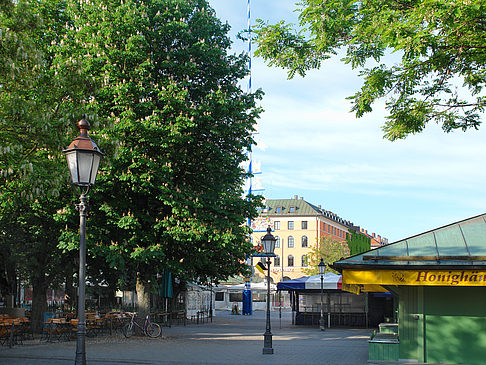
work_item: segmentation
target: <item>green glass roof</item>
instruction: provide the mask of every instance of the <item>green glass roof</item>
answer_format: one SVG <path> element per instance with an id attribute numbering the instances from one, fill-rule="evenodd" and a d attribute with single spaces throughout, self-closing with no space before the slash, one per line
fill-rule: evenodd
<path id="1" fill-rule="evenodd" d="M 364 267 L 389 268 L 426 266 L 431 267 L 444 268 L 459 267 L 473 269 L 477 267 L 486 268 L 486 214 L 477 216 L 442 227 L 372 250 L 338 261 L 333 264 L 336 269 L 349 268 L 354 268 L 358 269 Z"/>

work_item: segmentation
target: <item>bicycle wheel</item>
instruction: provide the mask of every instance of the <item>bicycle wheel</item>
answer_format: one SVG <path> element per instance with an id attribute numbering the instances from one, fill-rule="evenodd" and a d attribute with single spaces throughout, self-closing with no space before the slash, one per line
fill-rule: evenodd
<path id="1" fill-rule="evenodd" d="M 131 322 L 128 322 L 123 326 L 122 331 L 125 337 L 128 338 L 132 336 L 134 332 L 133 325 Z"/>
<path id="2" fill-rule="evenodd" d="M 154 323 L 149 323 L 146 329 L 146 333 L 148 337 L 154 338 L 159 337 L 161 333 L 161 328 L 158 324 Z"/>

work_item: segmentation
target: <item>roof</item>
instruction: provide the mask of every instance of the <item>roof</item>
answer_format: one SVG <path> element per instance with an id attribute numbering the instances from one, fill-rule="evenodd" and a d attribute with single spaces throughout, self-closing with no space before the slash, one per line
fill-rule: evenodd
<path id="1" fill-rule="evenodd" d="M 321 209 L 309 203 L 302 199 L 267 199 L 265 203 L 266 207 L 264 213 L 268 215 L 288 215 L 313 216 L 322 215 Z M 281 208 L 281 212 L 277 212 L 277 208 Z M 291 208 L 295 208 L 295 211 L 291 212 Z"/>
<path id="2" fill-rule="evenodd" d="M 350 222 L 341 218 L 333 212 L 322 209 L 321 206 L 316 206 L 306 201 L 301 196 L 300 200 L 297 196 L 292 199 L 267 199 L 265 202 L 265 208 L 260 211 L 260 215 L 267 216 L 277 216 L 281 217 L 286 216 L 321 216 L 351 228 L 355 226 Z M 281 211 L 277 211 L 279 207 Z"/>
<path id="3" fill-rule="evenodd" d="M 251 290 L 262 290 L 266 291 L 267 289 L 267 283 L 263 281 L 263 282 L 258 283 L 252 282 L 250 284 Z M 240 291 L 246 289 L 246 286 L 244 282 L 243 284 L 239 284 L 230 286 L 226 286 L 228 290 L 236 290 Z M 275 291 L 276 289 L 276 285 L 272 283 L 271 284 L 271 291 Z"/>
<path id="4" fill-rule="evenodd" d="M 373 268 L 412 269 L 419 266 L 439 269 L 456 268 L 473 269 L 486 267 L 486 214 L 482 214 L 404 239 L 336 262 L 332 266 L 336 269 L 346 269 Z"/>

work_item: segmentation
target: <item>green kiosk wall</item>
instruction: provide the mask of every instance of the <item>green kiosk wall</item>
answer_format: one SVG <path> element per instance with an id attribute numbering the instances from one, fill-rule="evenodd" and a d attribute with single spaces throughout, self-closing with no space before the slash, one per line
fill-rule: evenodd
<path id="1" fill-rule="evenodd" d="M 399 291 L 399 317 L 400 359 L 414 359 L 422 362 L 482 365 L 486 363 L 486 287 L 444 287 L 400 286 Z"/>

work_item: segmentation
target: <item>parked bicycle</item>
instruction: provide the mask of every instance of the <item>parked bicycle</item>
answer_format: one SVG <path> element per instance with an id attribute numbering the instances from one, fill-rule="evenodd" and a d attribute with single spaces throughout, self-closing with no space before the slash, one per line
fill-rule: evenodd
<path id="1" fill-rule="evenodd" d="M 149 315 L 146 316 L 142 327 L 135 319 L 135 313 L 128 322 L 123 326 L 122 331 L 125 337 L 129 338 L 133 335 L 135 330 L 135 326 L 141 330 L 143 334 L 149 337 L 154 338 L 159 337 L 161 333 L 161 329 L 160 325 L 156 323 L 152 323 L 150 320 Z"/>

